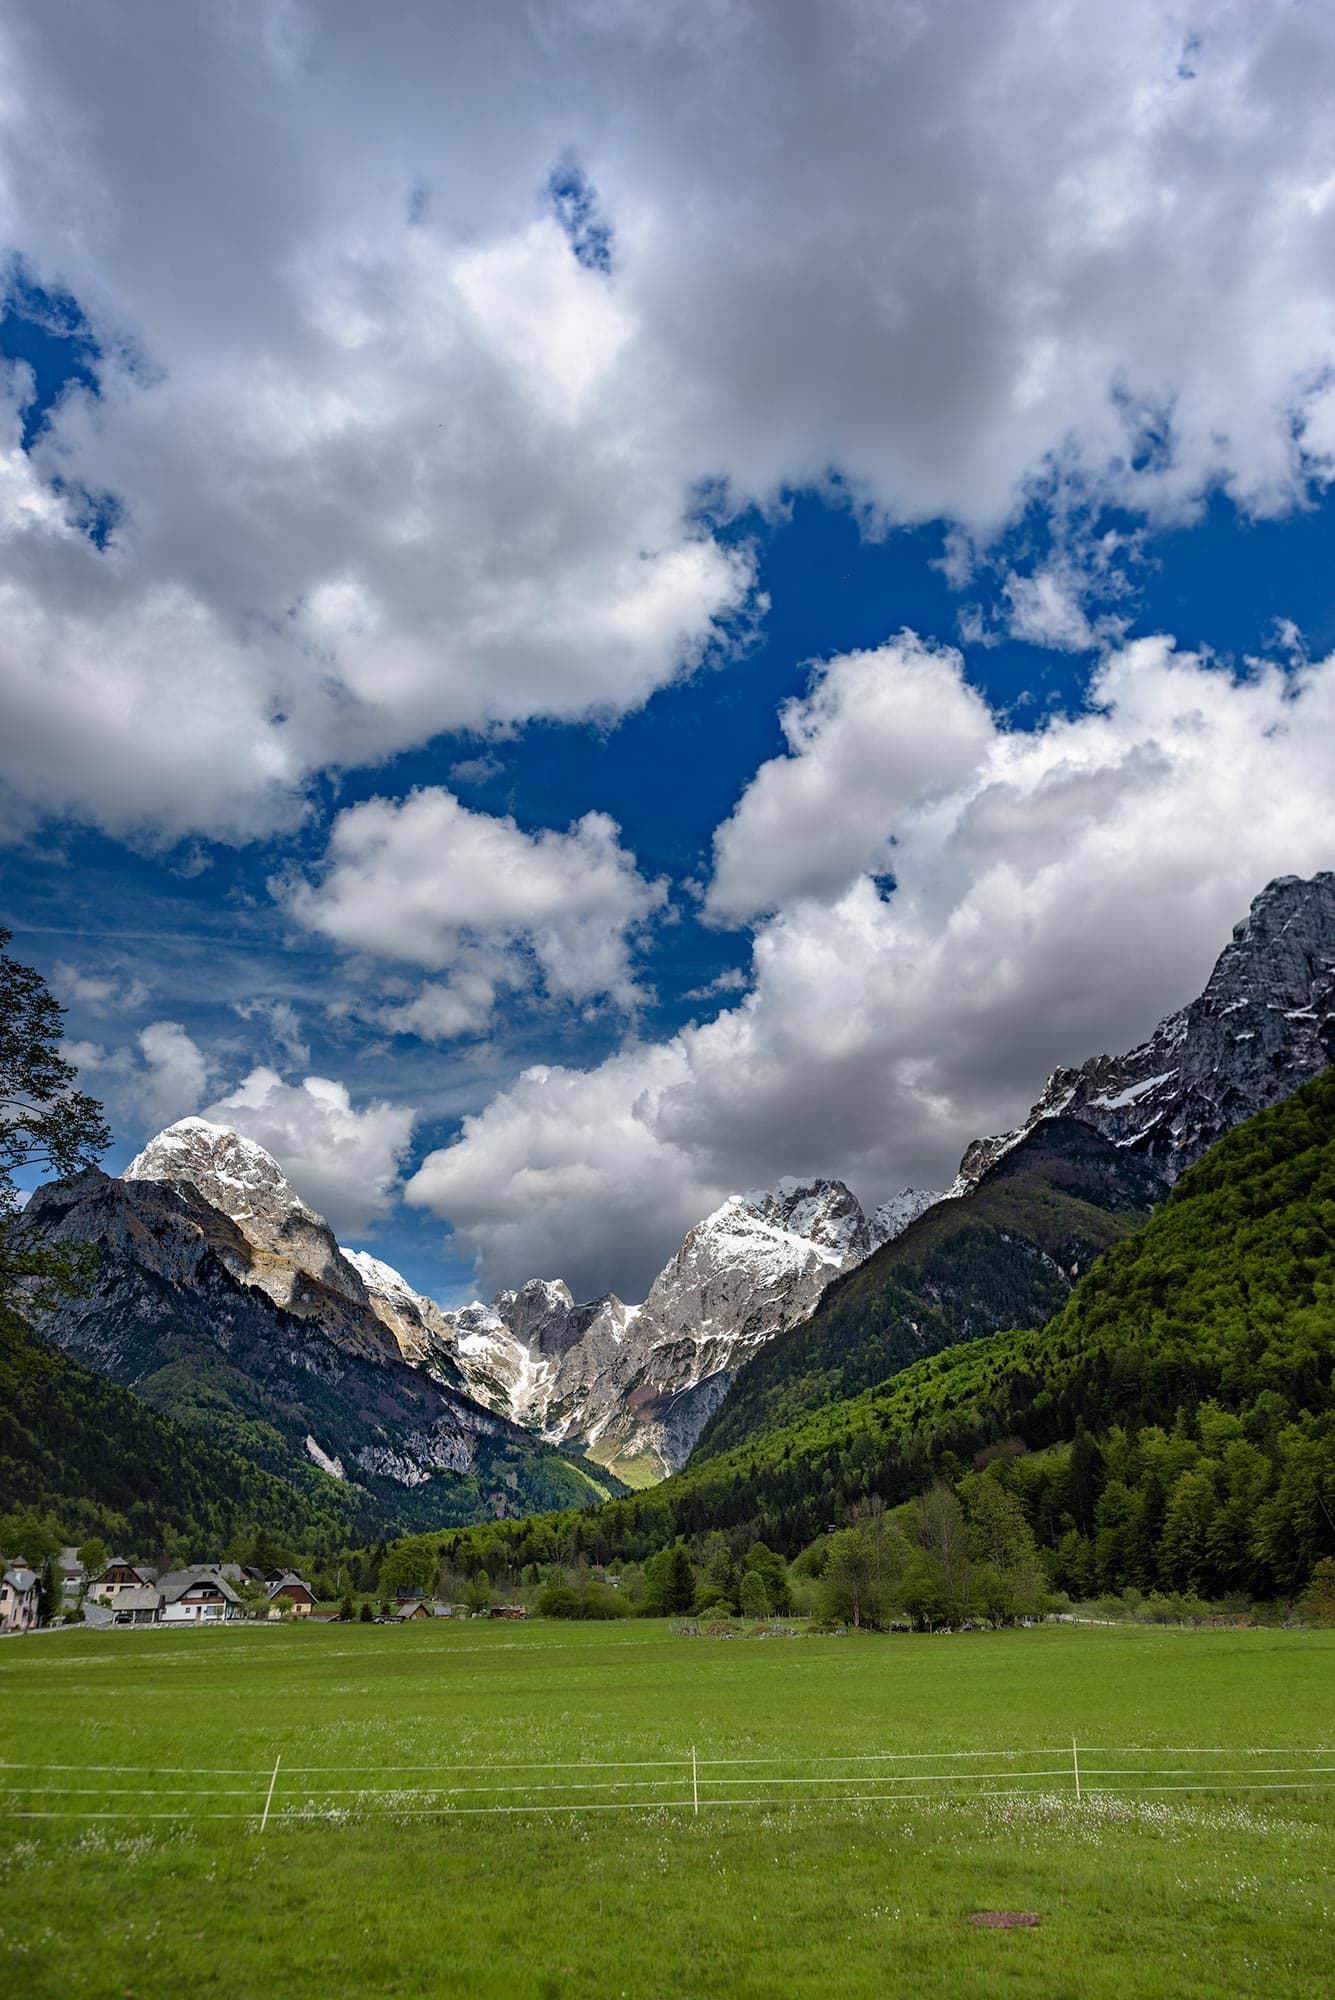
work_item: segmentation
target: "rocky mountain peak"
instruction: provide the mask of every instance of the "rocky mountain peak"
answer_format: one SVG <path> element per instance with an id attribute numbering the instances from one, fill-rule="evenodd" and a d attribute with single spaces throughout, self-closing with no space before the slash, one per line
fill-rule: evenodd
<path id="1" fill-rule="evenodd" d="M 232 1129 L 192 1116 L 180 1120 L 154 1136 L 120 1176 L 126 1180 L 186 1181 L 238 1221 L 242 1212 L 300 1212 L 320 1221 L 292 1187 L 275 1158 L 262 1147 Z M 212 1188 L 225 1198 L 217 1199 Z"/>
<path id="2" fill-rule="evenodd" d="M 900 1235 L 914 1221 L 944 1197 L 940 1191 L 905 1187 L 879 1205 L 870 1219 L 869 1225 L 874 1244 L 877 1248 Z"/>
<path id="3" fill-rule="evenodd" d="M 750 1193 L 738 1199 L 763 1222 L 825 1250 L 842 1263 L 850 1254 L 868 1255 L 873 1244 L 865 1216 L 858 1201 L 842 1182 L 825 1178 L 803 1179 L 785 1177 L 771 1190 Z"/>
<path id="4" fill-rule="evenodd" d="M 1078 1069 L 1055 1070 L 1025 1122 L 1013 1131 L 974 1142 L 966 1152 L 952 1194 L 963 1193 L 1042 1119 L 1064 1115 L 1092 1125 L 1117 1145 L 1136 1150 L 1171 1183 L 1235 1125 L 1285 1096 L 1335 1061 L 1335 873 L 1324 871 L 1307 880 L 1292 875 L 1275 879 L 1254 899 L 1249 912 L 1235 927 L 1200 996 L 1162 1021 L 1148 1040 L 1121 1057 L 1095 1056 Z"/>
<path id="5" fill-rule="evenodd" d="M 326 1220 L 299 1197 L 276 1160 L 264 1148 L 231 1129 L 192 1116 L 159 1132 L 126 1168 L 122 1178 L 128 1183 L 150 1181 L 194 1189 L 211 1207 L 233 1220 L 250 1251 L 245 1267 L 233 1273 L 266 1292 L 277 1303 L 307 1317 L 323 1317 L 337 1338 L 368 1336 L 373 1345 L 384 1341 L 361 1273 L 341 1251 Z"/>
<path id="6" fill-rule="evenodd" d="M 491 1301 L 493 1311 L 508 1325 L 515 1338 L 535 1352 L 561 1354 L 571 1342 L 568 1338 L 569 1320 L 575 1301 L 567 1285 L 561 1280 L 534 1278 L 528 1280 L 517 1290 L 504 1290 Z"/>

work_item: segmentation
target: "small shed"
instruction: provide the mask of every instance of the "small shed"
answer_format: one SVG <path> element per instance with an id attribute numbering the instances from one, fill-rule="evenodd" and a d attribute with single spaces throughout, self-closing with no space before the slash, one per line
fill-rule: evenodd
<path id="1" fill-rule="evenodd" d="M 126 1589 L 118 1592 L 111 1615 L 111 1622 L 116 1626 L 143 1626 L 156 1624 L 160 1621 L 163 1599 L 156 1585 L 145 1585 L 136 1589 Z"/>

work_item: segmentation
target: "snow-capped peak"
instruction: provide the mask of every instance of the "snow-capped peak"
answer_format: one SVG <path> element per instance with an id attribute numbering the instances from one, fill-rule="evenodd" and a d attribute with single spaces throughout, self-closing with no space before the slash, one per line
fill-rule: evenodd
<path id="1" fill-rule="evenodd" d="M 156 1135 L 127 1166 L 121 1178 L 128 1180 L 188 1180 L 211 1200 L 205 1181 L 213 1181 L 234 1190 L 252 1189 L 271 1202 L 278 1201 L 313 1215 L 288 1181 L 280 1165 L 265 1148 L 231 1128 L 194 1116 L 183 1118 Z M 231 1201 L 216 1202 L 229 1213 L 235 1213 Z"/>
<path id="2" fill-rule="evenodd" d="M 945 1197 L 938 1191 L 906 1187 L 879 1205 L 870 1220 L 871 1233 L 877 1247 L 896 1238 L 916 1219 Z"/>
<path id="3" fill-rule="evenodd" d="M 340 1253 L 360 1274 L 370 1294 L 405 1304 L 420 1305 L 421 1297 L 399 1271 L 369 1253 L 340 1245 Z"/>

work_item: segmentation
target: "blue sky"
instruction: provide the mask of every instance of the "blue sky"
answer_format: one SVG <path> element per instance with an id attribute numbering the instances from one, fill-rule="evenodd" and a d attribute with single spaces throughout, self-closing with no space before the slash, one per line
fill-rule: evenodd
<path id="1" fill-rule="evenodd" d="M 1037 0 L 1008 22 L 961 3 L 931 22 L 888 8 L 854 64 L 834 10 L 817 30 L 800 8 L 686 7 L 668 28 L 648 8 L 600 25 L 574 6 L 433 26 L 405 13 L 373 47 L 356 8 L 280 9 L 226 29 L 150 6 L 125 47 L 78 7 L 10 31 L 9 61 L 66 136 L 57 173 L 18 101 L 4 114 L 8 595 L 1 598 L 10 751 L 0 754 L 0 915 L 67 1004 L 70 1047 L 114 1119 L 113 1171 L 163 1122 L 201 1110 L 263 1141 L 343 1232 L 446 1302 L 539 1272 L 636 1296 L 688 1225 L 730 1190 L 794 1173 L 839 1173 L 869 1202 L 905 1183 L 944 1185 L 968 1139 L 1024 1113 L 1053 1065 L 1134 1041 L 1198 986 L 1247 902 L 1273 874 L 1332 865 L 1332 455 L 1330 35 L 1280 4 L 1210 29 L 1183 75 L 1180 29 L 1162 9 L 1095 10 L 1079 49 Z"/>

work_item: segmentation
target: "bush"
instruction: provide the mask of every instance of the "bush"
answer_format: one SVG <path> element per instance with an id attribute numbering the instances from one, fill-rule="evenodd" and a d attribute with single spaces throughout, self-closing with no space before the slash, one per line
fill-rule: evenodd
<path id="1" fill-rule="evenodd" d="M 605 1620 L 614 1620 L 633 1616 L 633 1608 L 616 1589 L 594 1578 L 588 1585 L 585 1592 L 585 1616 L 592 1619 Z"/>
<path id="2" fill-rule="evenodd" d="M 562 1619 L 579 1619 L 585 1615 L 579 1593 L 570 1585 L 559 1583 L 548 1583 L 538 1594 L 534 1607 L 537 1615 L 542 1617 Z"/>
<path id="3" fill-rule="evenodd" d="M 613 1620 L 631 1616 L 632 1608 L 618 1592 L 598 1578 L 588 1578 L 580 1590 L 560 1581 L 548 1582 L 538 1594 L 534 1608 L 538 1616 L 575 1620 Z"/>

